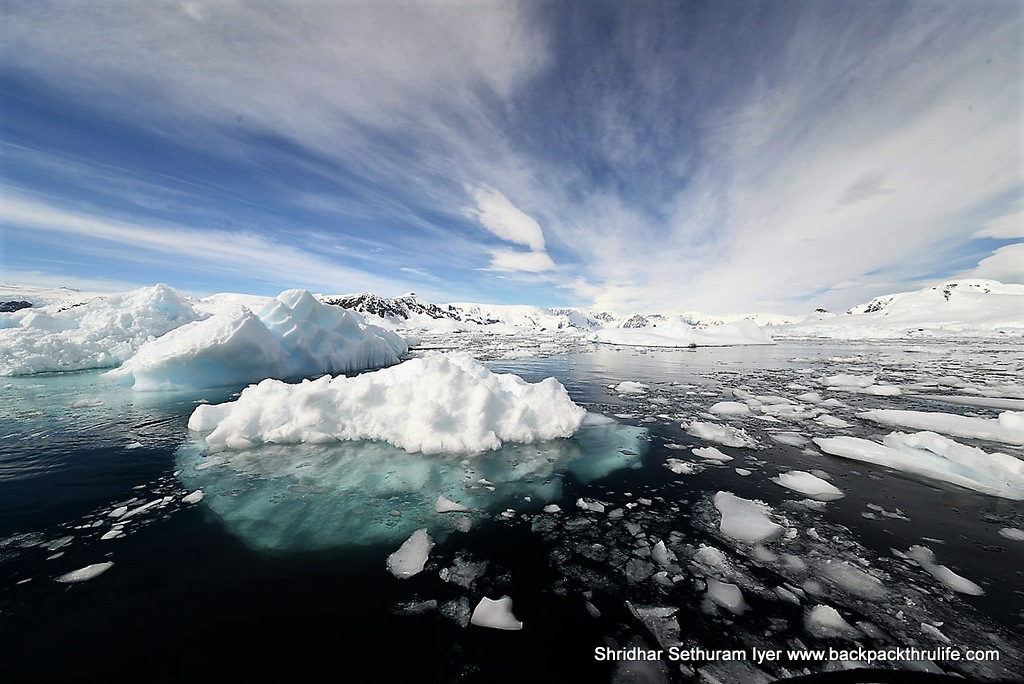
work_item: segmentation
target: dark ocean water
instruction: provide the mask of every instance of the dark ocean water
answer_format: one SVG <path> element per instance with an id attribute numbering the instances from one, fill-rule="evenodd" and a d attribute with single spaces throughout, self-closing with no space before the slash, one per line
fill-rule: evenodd
<path id="1" fill-rule="evenodd" d="M 492 369 L 535 380 L 554 375 L 587 409 L 610 416 L 642 435 L 614 472 L 563 469 L 534 479 L 498 484 L 490 502 L 475 512 L 470 532 L 439 531 L 425 572 L 403 581 L 386 572 L 385 561 L 413 527 L 434 524 L 402 496 L 359 488 L 343 494 L 356 507 L 338 508 L 337 490 L 249 472 L 192 471 L 187 419 L 197 402 L 227 400 L 231 391 L 189 395 L 136 394 L 107 383 L 98 371 L 3 380 L 0 438 L 0 662 L 8 681 L 223 681 L 264 676 L 310 679 L 327 667 L 340 678 L 371 676 L 386 681 L 625 681 L 631 666 L 594 660 L 595 647 L 677 642 L 709 648 L 928 645 L 937 639 L 920 624 L 933 625 L 955 648 L 996 648 L 999 662 L 933 666 L 983 680 L 1008 680 L 1021 674 L 1024 621 L 1024 544 L 999 535 L 1000 528 L 1024 528 L 1024 505 L 773 442 L 771 431 L 869 437 L 889 432 L 855 418 L 857 410 L 886 407 L 936 411 L 936 403 L 908 396 L 886 397 L 825 393 L 812 379 L 831 373 L 875 373 L 884 381 L 907 385 L 955 375 L 966 387 L 1012 393 L 1024 355 L 1019 347 L 899 344 L 866 346 L 789 343 L 772 347 L 647 351 L 603 347 L 549 358 L 490 363 Z M 689 458 L 688 447 L 705 445 L 681 428 L 737 387 L 759 395 L 794 396 L 810 388 L 841 399 L 847 407 L 832 411 L 853 427 L 834 431 L 809 421 L 779 425 L 745 418 L 737 422 L 767 447 L 756 451 L 720 446 L 736 459 L 691 476 L 676 476 L 663 465 L 667 458 Z M 710 499 L 719 489 L 764 502 L 787 520 L 795 538 L 771 549 L 803 558 L 809 569 L 797 572 L 721 538 Z M 313 527 L 348 524 L 365 509 L 394 529 L 357 544 L 313 542 L 302 534 L 261 547 L 259 516 L 298 515 Z M 707 603 L 704 581 L 715 574 L 692 559 L 702 545 L 720 550 L 730 563 L 722 576 L 741 586 L 749 611 L 738 617 Z M 823 470 L 847 496 L 820 509 L 799 504 L 801 497 L 768 479 L 787 469 Z M 955 595 L 897 553 L 919 543 L 933 549 L 939 562 L 985 587 L 984 596 Z M 873 637 L 817 639 L 802 624 L 808 605 L 834 605 L 849 623 L 868 622 L 880 629 Z M 460 626 L 458 608 L 508 594 L 524 630 L 513 632 Z M 712 677 L 735 682 L 758 674 L 713 661 L 683 667 L 667 662 L 651 671 L 681 681 Z M 877 574 L 885 590 L 875 596 L 821 578 L 819 569 L 843 562 Z M 55 581 L 70 570 L 113 561 L 107 572 L 80 584 Z M 438 572 L 469 562 L 481 568 L 466 586 L 444 581 Z M 678 557 L 660 580 L 650 558 L 658 539 Z M 769 590 L 787 583 L 808 590 L 801 606 L 780 600 Z M 650 385 L 644 394 L 618 396 L 610 387 L 628 379 Z M 802 673 L 803 665 L 765 667 L 769 679 Z M 993 417 L 996 410 L 942 405 L 939 410 Z M 247 527 L 240 533 L 230 507 L 246 502 Z M 575 502 L 582 497 L 602 502 L 606 512 L 582 511 Z M 281 458 L 335 458 L 296 447 Z M 207 498 L 195 505 L 182 499 L 202 483 Z M 1021 455 L 1010 446 L 973 442 L 986 449 Z M 121 520 L 110 515 L 122 506 L 133 514 Z M 496 455 L 495 467 L 520 472 Z M 548 503 L 558 503 L 561 513 L 543 513 Z M 596 458 L 585 448 L 575 460 Z"/>

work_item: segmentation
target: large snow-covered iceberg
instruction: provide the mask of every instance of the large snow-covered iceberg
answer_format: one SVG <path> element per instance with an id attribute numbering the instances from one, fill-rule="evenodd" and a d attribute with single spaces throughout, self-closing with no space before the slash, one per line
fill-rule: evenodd
<path id="1" fill-rule="evenodd" d="M 269 379 L 246 388 L 235 402 L 198 406 L 188 422 L 191 430 L 206 433 L 205 442 L 212 451 L 249 448 L 264 443 L 319 443 L 365 439 L 386 442 L 410 452 L 437 453 L 471 453 L 500 448 L 504 442 L 527 443 L 572 436 L 581 425 L 586 411 L 573 403 L 564 387 L 554 378 L 531 384 L 513 374 L 496 374 L 467 354 L 431 353 L 393 367 L 353 377 L 326 377 L 294 384 Z"/>
<path id="2" fill-rule="evenodd" d="M 291 379 L 326 374 L 350 373 L 397 364 L 408 349 L 405 340 L 397 334 L 369 324 L 357 313 L 322 303 L 305 290 L 287 290 L 266 304 L 258 316 L 244 306 L 237 306 L 176 329 L 141 346 L 135 355 L 108 375 L 126 380 L 137 390 L 176 390 L 237 385 L 269 378 Z"/>
<path id="3" fill-rule="evenodd" d="M 698 327 L 688 324 L 678 317 L 661 322 L 657 325 L 640 328 L 605 328 L 594 333 L 593 340 L 599 343 L 630 346 L 655 347 L 707 347 L 749 345 L 769 345 L 774 343 L 771 337 L 753 321 L 741 320 L 714 326 Z"/>
<path id="4" fill-rule="evenodd" d="M 196 321 L 201 317 L 181 294 L 167 285 L 158 284 L 107 297 L 97 297 L 81 305 L 63 309 L 57 304 L 36 308 L 25 308 L 12 313 L 0 313 L 0 375 L 17 375 L 116 367 L 132 356 L 140 347 L 178 327 Z"/>

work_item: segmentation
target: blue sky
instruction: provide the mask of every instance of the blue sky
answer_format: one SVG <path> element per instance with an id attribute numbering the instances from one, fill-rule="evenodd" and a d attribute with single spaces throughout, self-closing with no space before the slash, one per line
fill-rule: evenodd
<path id="1" fill-rule="evenodd" d="M 833 0 L 753 2 L 251 2 L 17 2 L 5 4 L 0 39 L 0 281 L 116 290 L 161 281 L 198 295 L 227 290 L 270 295 L 292 286 L 327 292 L 418 293 L 433 300 L 572 305 L 619 311 L 804 312 L 815 307 L 844 308 L 887 292 L 914 289 L 949 277 L 985 277 L 1024 283 L 1024 6 L 1016 0 L 961 2 L 840 2 Z"/>

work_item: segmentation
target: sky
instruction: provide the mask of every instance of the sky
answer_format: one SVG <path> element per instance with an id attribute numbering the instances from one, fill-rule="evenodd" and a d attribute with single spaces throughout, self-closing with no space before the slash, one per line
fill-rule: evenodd
<path id="1" fill-rule="evenodd" d="M 977 277 L 1024 283 L 1024 3 L 1014 0 L 897 2 L 892 0 L 528 1 L 395 0 L 268 2 L 231 0 L 50 2 L 8 0 L 0 6 L 0 282 L 115 291 L 161 281 L 198 296 L 223 291 L 271 295 L 292 286 L 333 294 L 371 291 L 386 297 L 415 292 L 428 300 L 532 304 L 627 312 L 804 313 L 818 307 L 839 311 L 882 294 L 917 289 L 945 279 Z"/>

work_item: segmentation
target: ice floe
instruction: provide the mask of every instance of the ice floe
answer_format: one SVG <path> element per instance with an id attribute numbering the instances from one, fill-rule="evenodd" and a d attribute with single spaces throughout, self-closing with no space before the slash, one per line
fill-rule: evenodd
<path id="1" fill-rule="evenodd" d="M 592 338 L 595 342 L 616 345 L 651 347 L 703 347 L 749 345 L 769 345 L 774 343 L 771 337 L 754 322 L 747 320 L 736 321 L 715 326 L 697 327 L 676 319 L 653 326 L 638 328 L 605 328 L 597 331 Z"/>
<path id="2" fill-rule="evenodd" d="M 946 482 L 989 495 L 1016 500 L 1024 500 L 1024 461 L 1003 453 L 988 453 L 978 448 L 964 445 L 932 432 L 909 434 L 895 432 L 886 436 L 881 444 L 866 439 L 844 436 L 828 438 L 814 438 L 814 442 L 826 453 L 844 458 L 880 465 L 904 472 Z"/>
<path id="3" fill-rule="evenodd" d="M 429 556 L 430 550 L 434 547 L 434 543 L 425 527 L 415 531 L 400 547 L 400 548 L 387 557 L 387 569 L 398 578 L 406 579 L 422 572 Z"/>
<path id="4" fill-rule="evenodd" d="M 111 560 L 104 562 L 92 564 L 64 574 L 56 578 L 56 581 L 63 583 L 76 583 L 90 580 L 102 574 L 111 568 L 114 564 Z"/>
<path id="5" fill-rule="evenodd" d="M 1000 442 L 1024 447 L 1024 412 L 1005 411 L 999 414 L 998 418 L 990 419 L 937 412 L 885 409 L 876 409 L 857 414 L 862 418 L 883 424 L 920 430 L 932 431 L 953 436 Z"/>
<path id="6" fill-rule="evenodd" d="M 794 470 L 779 475 L 771 479 L 775 483 L 819 501 L 830 501 L 842 498 L 844 494 L 841 490 L 825 480 L 807 472 Z"/>
<path id="7" fill-rule="evenodd" d="M 703 440 L 728 446 L 754 449 L 760 446 L 757 441 L 741 428 L 704 421 L 692 421 L 689 425 L 683 424 L 682 426 L 688 434 Z"/>
<path id="8" fill-rule="evenodd" d="M 767 513 L 771 510 L 766 504 L 741 498 L 729 492 L 719 491 L 714 495 L 714 504 L 721 516 L 719 527 L 721 533 L 735 540 L 753 543 L 767 541 L 777 538 L 784 532 L 783 527 L 771 520 Z"/>
<path id="9" fill-rule="evenodd" d="M 950 590 L 960 593 L 972 595 L 981 595 L 985 593 L 981 587 L 972 581 L 957 574 L 944 565 L 938 564 L 933 551 L 924 546 L 916 545 L 910 548 L 906 554 L 910 558 L 917 562 L 922 568 Z"/>
<path id="10" fill-rule="evenodd" d="M 512 611 L 512 600 L 508 595 L 495 600 L 483 597 L 473 611 L 470 621 L 472 625 L 502 630 L 515 631 L 523 629 L 523 623 L 516 618 Z"/>

